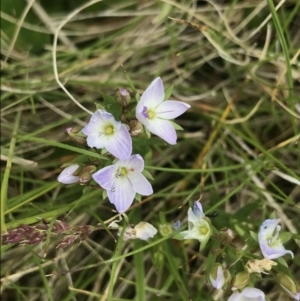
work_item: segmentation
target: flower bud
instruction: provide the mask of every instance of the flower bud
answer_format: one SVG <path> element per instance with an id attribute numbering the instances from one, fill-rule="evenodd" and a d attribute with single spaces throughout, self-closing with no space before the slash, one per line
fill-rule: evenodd
<path id="1" fill-rule="evenodd" d="M 228 278 L 228 273 L 220 263 L 216 263 L 212 268 L 209 273 L 209 283 L 216 289 L 221 289 L 224 285 Z"/>
<path id="2" fill-rule="evenodd" d="M 170 235 L 173 231 L 173 229 L 171 225 L 169 224 L 163 224 L 159 225 L 159 231 L 162 236 L 166 236 Z"/>
<path id="3" fill-rule="evenodd" d="M 153 264 L 154 266 L 157 270 L 162 268 L 164 264 L 164 255 L 160 252 L 158 251 L 153 254 Z"/>
<path id="4" fill-rule="evenodd" d="M 71 128 L 66 128 L 65 133 L 69 136 L 70 140 L 75 142 L 76 143 L 80 145 L 85 146 L 87 145 L 86 141 L 86 137 L 83 136 L 81 132 L 82 128 L 80 127 L 75 127 Z"/>
<path id="5" fill-rule="evenodd" d="M 115 99 L 119 106 L 125 107 L 129 105 L 131 98 L 129 92 L 124 88 L 120 88 L 122 89 L 117 89 L 115 93 Z"/>
<path id="6" fill-rule="evenodd" d="M 84 184 L 91 180 L 92 176 L 96 171 L 97 170 L 96 166 L 92 165 L 88 165 L 83 168 L 80 174 L 79 181 L 82 184 Z"/>
<path id="7" fill-rule="evenodd" d="M 298 286 L 297 288 L 297 285 L 290 277 L 283 273 L 277 273 L 276 278 L 276 280 L 280 286 L 283 292 L 284 293 L 290 297 L 294 298 L 294 299 L 299 301 L 300 299 L 300 290 Z"/>
<path id="8" fill-rule="evenodd" d="M 74 164 L 67 166 L 60 174 L 57 179 L 60 183 L 68 185 L 71 184 L 77 183 L 79 180 L 78 171 L 80 167 L 79 164 Z M 64 165 L 63 166 L 64 168 Z"/>
<path id="9" fill-rule="evenodd" d="M 239 273 L 234 277 L 233 284 L 232 290 L 233 289 L 238 289 L 240 290 L 246 287 L 248 283 L 250 278 L 250 274 L 246 271 L 244 271 Z"/>
<path id="10" fill-rule="evenodd" d="M 130 134 L 133 136 L 137 136 L 142 133 L 144 129 L 143 130 L 143 126 L 139 121 L 135 120 L 131 120 L 133 121 L 130 121 L 129 125 L 130 129 Z"/>
<path id="11" fill-rule="evenodd" d="M 228 228 L 224 228 L 226 229 L 221 229 L 220 232 L 220 239 L 222 244 L 227 244 L 231 243 L 231 241 L 235 238 L 236 234 L 234 231 Z"/>

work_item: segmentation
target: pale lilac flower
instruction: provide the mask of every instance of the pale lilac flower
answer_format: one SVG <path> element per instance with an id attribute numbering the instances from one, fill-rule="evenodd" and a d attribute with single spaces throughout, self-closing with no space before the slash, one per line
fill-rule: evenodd
<path id="1" fill-rule="evenodd" d="M 146 196 L 151 195 L 153 192 L 152 186 L 142 173 L 144 166 L 144 162 L 143 158 L 139 155 L 131 155 L 128 159 L 124 160 L 119 160 L 113 165 L 105 167 L 94 174 L 93 173 L 93 178 L 100 186 L 104 188 L 107 192 L 108 197 L 111 203 L 115 205 L 118 212 L 124 212 L 129 208 L 133 201 L 136 193 Z"/>
<path id="2" fill-rule="evenodd" d="M 242 292 L 236 292 L 232 294 L 228 300 L 229 301 L 266 301 L 265 295 L 264 292 L 256 288 L 250 287 L 245 287 Z"/>
<path id="3" fill-rule="evenodd" d="M 79 166 L 78 164 L 74 164 L 65 168 L 60 174 L 57 179 L 60 183 L 69 185 L 70 184 L 77 183 L 79 180 L 79 176 L 75 176 L 73 175 L 75 171 L 79 168 Z"/>
<path id="4" fill-rule="evenodd" d="M 199 201 L 195 201 L 197 202 L 194 202 L 194 208 L 189 208 L 188 213 L 188 230 L 180 232 L 178 235 L 175 235 L 175 238 L 182 239 L 196 239 L 200 241 L 201 243 L 201 248 L 205 248 L 204 247 L 207 243 L 212 233 L 210 224 L 204 214 L 203 211 L 201 203 Z"/>
<path id="5" fill-rule="evenodd" d="M 105 148 L 107 151 L 119 159 L 127 159 L 131 155 L 132 149 L 132 141 L 129 133 L 126 126 L 116 121 L 112 114 L 102 110 L 97 110 L 92 116 L 89 122 L 81 131 L 87 136 L 87 143 L 89 147 L 99 149 Z"/>
<path id="6" fill-rule="evenodd" d="M 187 104 L 182 102 L 172 100 L 168 100 L 164 101 L 164 88 L 163 83 L 160 77 L 159 77 L 152 81 L 152 82 L 142 95 L 140 100 L 137 105 L 136 110 L 136 117 L 149 131 L 163 139 L 170 144 L 176 144 L 177 137 L 176 132 L 173 125 L 169 120 L 173 119 L 179 116 L 185 112 L 191 106 Z"/>
<path id="7" fill-rule="evenodd" d="M 275 259 L 279 257 L 283 256 L 288 253 L 289 254 L 293 257 L 294 257 L 293 252 L 285 249 L 279 237 L 279 233 L 281 229 L 281 225 L 280 227 L 279 222 L 277 219 L 266 219 L 262 224 L 259 231 L 258 236 L 258 240 L 260 247 L 262 253 L 265 258 L 270 259 Z"/>
<path id="8" fill-rule="evenodd" d="M 214 265 L 209 275 L 209 280 L 212 286 L 216 289 L 220 289 L 224 286 L 226 278 L 225 280 L 225 278 L 224 269 L 222 265 L 217 263 L 217 264 Z"/>

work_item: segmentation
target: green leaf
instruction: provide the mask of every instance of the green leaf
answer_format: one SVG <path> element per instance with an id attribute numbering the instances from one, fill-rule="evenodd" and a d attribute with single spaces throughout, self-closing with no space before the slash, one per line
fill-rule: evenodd
<path id="1" fill-rule="evenodd" d="M 151 136 L 151 132 L 145 127 L 144 126 L 144 130 L 147 137 L 150 138 Z"/>
<path id="2" fill-rule="evenodd" d="M 135 95 L 135 98 L 138 103 L 140 99 L 140 96 L 137 92 Z"/>
<path id="3" fill-rule="evenodd" d="M 288 267 L 288 266 L 284 258 L 282 257 L 278 257 L 280 258 L 277 258 L 278 263 L 279 263 L 284 266 L 287 267 Z"/>
<path id="4" fill-rule="evenodd" d="M 154 179 L 149 171 L 145 170 L 143 170 L 142 174 L 147 178 L 151 180 L 155 180 Z"/>
<path id="5" fill-rule="evenodd" d="M 108 152 L 106 148 L 102 148 L 101 151 L 101 155 L 104 155 L 108 153 Z"/>
<path id="6" fill-rule="evenodd" d="M 135 197 L 136 200 L 140 202 L 141 202 L 141 195 L 140 194 L 136 194 Z"/>
<path id="7" fill-rule="evenodd" d="M 105 190 L 103 190 L 102 195 L 103 200 L 107 198 L 107 191 Z"/>
<path id="8" fill-rule="evenodd" d="M 184 130 L 182 127 L 173 121 L 169 120 L 172 124 L 175 130 Z"/>
<path id="9" fill-rule="evenodd" d="M 254 241 L 258 242 L 258 234 L 252 231 L 249 231 L 250 235 L 254 240 Z"/>
<path id="10" fill-rule="evenodd" d="M 285 231 L 281 231 L 279 235 L 279 237 L 281 241 L 283 244 L 287 242 L 291 239 L 292 235 L 290 232 Z"/>
<path id="11" fill-rule="evenodd" d="M 120 107 L 112 96 L 104 94 L 103 97 L 104 101 L 103 103 L 106 111 L 112 114 L 116 120 L 120 120 L 121 114 L 122 114 L 122 110 L 121 107 Z"/>
<path id="12" fill-rule="evenodd" d="M 105 107 L 103 105 L 96 103 L 95 102 L 96 110 L 105 110 Z"/>
<path id="13" fill-rule="evenodd" d="M 168 87 L 165 91 L 165 96 L 164 100 L 169 100 L 170 96 L 171 96 L 174 85 L 172 85 Z"/>

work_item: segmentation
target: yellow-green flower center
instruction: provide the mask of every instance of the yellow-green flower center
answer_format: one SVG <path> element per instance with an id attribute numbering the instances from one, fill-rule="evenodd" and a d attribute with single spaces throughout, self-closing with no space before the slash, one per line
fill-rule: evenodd
<path id="1" fill-rule="evenodd" d="M 128 171 L 125 167 L 121 167 L 119 170 L 119 174 L 120 176 L 124 176 L 127 175 Z"/>
<path id="2" fill-rule="evenodd" d="M 155 112 L 151 110 L 149 110 L 147 111 L 148 117 L 148 119 L 153 119 L 155 116 Z"/>
<path id="3" fill-rule="evenodd" d="M 202 226 L 200 227 L 199 228 L 199 232 L 204 235 L 208 233 L 209 230 L 207 226 Z"/>
<path id="4" fill-rule="evenodd" d="M 106 127 L 105 130 L 105 134 L 108 135 L 112 135 L 114 131 L 114 127 L 111 125 L 110 125 Z"/>

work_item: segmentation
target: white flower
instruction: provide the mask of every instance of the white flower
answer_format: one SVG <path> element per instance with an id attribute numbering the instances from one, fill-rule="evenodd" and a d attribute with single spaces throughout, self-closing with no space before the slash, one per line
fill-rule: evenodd
<path id="1" fill-rule="evenodd" d="M 183 239 L 196 239 L 200 241 L 201 243 L 201 248 L 202 250 L 207 243 L 211 235 L 211 228 L 207 218 L 204 215 L 201 203 L 199 201 L 195 201 L 197 202 L 194 202 L 194 208 L 189 208 L 188 213 L 188 230 L 180 232 L 179 234 L 174 236 L 174 238 Z"/>
<path id="2" fill-rule="evenodd" d="M 148 240 L 148 239 L 153 237 L 157 234 L 157 230 L 152 224 L 145 222 L 141 222 L 134 227 L 134 228 L 136 232 L 136 238 L 138 238 L 142 240 Z"/>
<path id="3" fill-rule="evenodd" d="M 131 155 L 132 151 L 132 141 L 129 133 L 126 126 L 116 121 L 112 114 L 109 113 L 102 110 L 97 110 L 92 116 L 89 122 L 81 131 L 87 136 L 87 142 L 88 146 L 92 148 L 94 147 L 98 149 L 106 148 L 107 151 L 119 159 L 127 159 Z"/>
<path id="4" fill-rule="evenodd" d="M 157 233 L 157 229 L 151 224 L 146 222 L 141 222 L 136 225 L 131 225 L 127 226 L 124 232 L 123 236 L 123 240 L 126 241 L 134 239 L 139 239 L 147 241 L 149 238 L 153 238 Z M 118 235 L 122 234 L 122 227 L 117 228 L 119 229 Z"/>
<path id="5" fill-rule="evenodd" d="M 164 90 L 163 83 L 160 77 L 157 77 L 149 86 L 142 95 L 140 100 L 137 105 L 136 110 L 136 117 L 149 131 L 163 139 L 170 144 L 176 144 L 177 137 L 176 132 L 172 124 L 169 120 L 173 119 L 179 116 L 185 112 L 191 106 L 187 104 L 182 102 L 172 100 L 168 100 L 164 101 Z"/>
<path id="6" fill-rule="evenodd" d="M 293 252 L 289 250 L 286 250 L 282 244 L 281 240 L 279 237 L 279 233 L 281 229 L 281 225 L 280 227 L 279 222 L 277 219 L 268 219 L 263 222 L 263 223 L 260 228 L 258 235 L 258 239 L 261 251 L 264 257 L 268 259 L 275 259 L 279 257 L 283 256 L 288 253 L 289 254 L 293 257 L 294 257 Z"/>
<path id="7" fill-rule="evenodd" d="M 60 174 L 57 179 L 60 183 L 69 185 L 70 184 L 77 183 L 79 180 L 79 176 L 75 176 L 73 175 L 75 171 L 79 168 L 79 166 L 78 164 L 74 164 L 65 168 Z"/>
<path id="8" fill-rule="evenodd" d="M 94 174 L 93 173 L 93 178 L 100 186 L 104 188 L 107 192 L 108 197 L 111 203 L 115 205 L 118 212 L 124 212 L 129 208 L 133 201 L 136 193 L 147 196 L 152 194 L 153 192 L 152 186 L 142 173 L 144 166 L 144 162 L 143 158 L 139 155 L 131 155 L 128 159 L 124 160 L 119 160 L 113 165 L 105 167 Z"/>
<path id="9" fill-rule="evenodd" d="M 236 292 L 232 294 L 228 300 L 229 301 L 266 301 L 264 292 L 258 289 L 251 287 L 245 287 L 242 292 Z"/>

